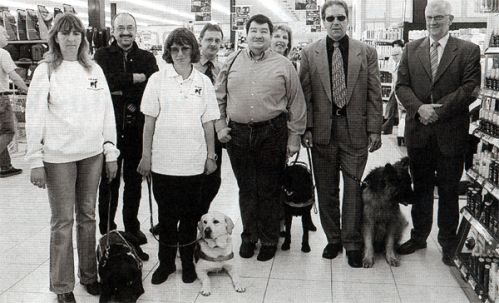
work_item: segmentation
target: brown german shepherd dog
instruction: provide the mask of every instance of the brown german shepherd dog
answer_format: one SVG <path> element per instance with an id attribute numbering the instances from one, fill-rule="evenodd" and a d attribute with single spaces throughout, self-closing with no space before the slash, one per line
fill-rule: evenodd
<path id="1" fill-rule="evenodd" d="M 364 243 L 364 251 L 363 264 L 364 268 L 369 268 L 373 266 L 374 262 L 374 252 L 384 252 L 387 263 L 391 266 L 400 266 L 400 261 L 398 255 L 394 252 L 399 243 L 403 232 L 408 223 L 401 212 L 399 204 L 412 204 L 413 194 L 411 178 L 409 172 L 409 158 L 406 157 L 392 165 L 388 163 L 383 167 L 379 167 L 372 170 L 364 180 L 362 187 L 363 209 L 363 214 L 362 231 Z"/>

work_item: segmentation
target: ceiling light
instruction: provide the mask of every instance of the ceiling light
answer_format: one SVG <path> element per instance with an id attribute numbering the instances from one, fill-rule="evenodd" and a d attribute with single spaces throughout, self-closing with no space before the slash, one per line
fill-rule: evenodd
<path id="1" fill-rule="evenodd" d="M 292 17 L 289 14 L 289 13 L 282 9 L 283 8 L 279 5 L 273 0 L 258 0 L 260 3 L 262 5 L 272 12 L 273 12 L 277 15 L 282 19 L 282 22 L 289 22 L 294 21 Z"/>
<path id="2" fill-rule="evenodd" d="M 144 0 L 137 1 L 135 0 L 114 0 L 113 2 L 127 3 L 127 4 L 144 7 L 152 10 L 164 12 L 175 15 L 185 18 L 189 20 L 194 18 L 193 14 L 188 13 L 180 11 L 170 7 L 159 4 Z"/>
<path id="3" fill-rule="evenodd" d="M 230 9 L 218 3 L 214 2 L 212 2 L 211 5 L 212 10 L 217 11 L 226 15 L 230 15 Z"/>
<path id="4" fill-rule="evenodd" d="M 184 23 L 176 20 L 171 20 L 163 18 L 157 17 L 152 16 L 138 13 L 134 12 L 131 12 L 127 10 L 123 10 L 119 9 L 118 11 L 119 13 L 124 12 L 129 13 L 134 15 L 132 16 L 142 19 L 144 19 L 157 22 L 161 24 L 168 24 L 181 25 Z"/>

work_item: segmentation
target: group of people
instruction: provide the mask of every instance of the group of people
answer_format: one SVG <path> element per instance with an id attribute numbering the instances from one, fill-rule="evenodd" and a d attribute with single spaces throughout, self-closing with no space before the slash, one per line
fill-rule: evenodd
<path id="1" fill-rule="evenodd" d="M 47 187 L 51 212 L 50 261 L 50 290 L 57 294 L 59 302 L 75 302 L 73 291 L 75 283 L 73 268 L 72 229 L 76 212 L 78 265 L 80 282 L 90 294 L 99 294 L 95 253 L 96 197 L 99 192 L 99 231 L 103 234 L 116 227 L 114 219 L 117 208 L 121 169 L 124 178 L 123 219 L 125 230 L 143 244 L 147 242 L 137 218 L 143 177 L 152 178 L 154 196 L 158 205 L 159 265 L 152 275 L 152 284 L 162 284 L 175 269 L 175 257 L 179 248 L 182 267 L 182 281 L 190 283 L 196 280 L 193 256 L 198 220 L 209 208 L 219 189 L 222 146 L 226 149 L 239 189 L 239 203 L 243 228 L 239 256 L 250 259 L 259 246 L 257 261 L 273 259 L 277 248 L 281 215 L 281 179 L 288 158 L 296 154 L 302 146 L 311 148 L 317 189 L 321 224 L 327 239 L 322 258 L 333 259 L 345 249 L 349 266 L 362 267 L 363 240 L 361 234 L 362 203 L 360 182 L 370 153 L 380 148 L 383 117 L 377 52 L 375 48 L 348 36 L 349 9 L 343 0 L 327 0 L 321 8 L 321 17 L 328 35 L 302 49 L 299 71 L 286 56 L 291 49 L 291 30 L 285 26 L 275 26 L 265 15 L 253 15 L 246 24 L 248 48 L 232 53 L 223 65 L 216 60 L 224 34 L 218 25 L 206 24 L 197 39 L 188 29 L 178 28 L 171 32 L 165 41 L 163 58 L 167 64 L 159 71 L 153 55 L 138 48 L 134 40 L 137 29 L 134 17 L 128 13 L 120 13 L 112 20 L 114 43 L 98 50 L 91 61 L 83 23 L 74 14 L 63 14 L 57 18 L 49 34 L 49 51 L 34 73 L 28 93 L 26 110 L 27 154 L 31 169 L 31 183 L 41 188 Z M 410 240 L 399 247 L 399 254 L 409 254 L 425 247 L 432 225 L 433 187 L 439 187 L 438 239 L 443 248 L 443 262 L 448 265 L 457 244 L 458 204 L 457 188 L 463 167 L 463 155 L 468 127 L 468 105 L 473 99 L 472 93 L 480 84 L 479 46 L 449 36 L 449 27 L 453 20 L 450 4 L 443 0 L 433 0 L 425 9 L 429 37 L 406 44 L 398 68 L 395 94 L 407 111 L 406 138 L 416 198 L 412 207 L 413 227 Z M 9 115 L 9 100 L 0 92 L 1 151 L 13 127 L 2 115 Z M 21 90 L 28 90 L 12 73 L 13 65 L 0 58 L 1 71 L 9 75 Z M 340 211 L 340 170 L 343 177 L 343 203 Z M 4 77 L 1 73 L 0 91 L 6 91 Z M 12 169 L 10 164 L 2 164 L 2 171 Z"/>

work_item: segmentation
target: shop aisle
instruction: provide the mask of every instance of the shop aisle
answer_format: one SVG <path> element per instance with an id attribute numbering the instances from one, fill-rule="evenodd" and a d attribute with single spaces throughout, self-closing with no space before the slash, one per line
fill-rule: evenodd
<path id="1" fill-rule="evenodd" d="M 204 297 L 199 294 L 200 281 L 189 284 L 182 284 L 180 270 L 161 285 L 151 285 L 151 273 L 157 266 L 157 243 L 147 230 L 149 226 L 148 190 L 144 184 L 140 216 L 143 231 L 148 235 L 148 244 L 142 247 L 152 258 L 144 263 L 143 274 L 145 292 L 138 302 L 231 302 L 265 303 L 322 302 L 440 302 L 468 302 L 462 289 L 451 273 L 450 269 L 441 262 L 441 252 L 436 240 L 435 228 L 428 240 L 428 248 L 401 258 L 401 266 L 397 268 L 389 267 L 383 257 L 378 255 L 373 269 L 352 269 L 347 265 L 345 253 L 332 260 L 325 260 L 321 256 L 326 240 L 320 227 L 319 215 L 313 213 L 313 221 L 318 228 L 318 232 L 310 232 L 311 252 L 307 254 L 300 251 L 301 235 L 301 221 L 295 217 L 293 224 L 291 250 L 284 252 L 279 249 L 274 259 L 266 262 L 256 261 L 256 257 L 242 260 L 237 254 L 240 242 L 241 223 L 239 214 L 237 186 L 226 154 L 224 153 L 221 189 L 211 208 L 225 213 L 233 219 L 236 225 L 233 235 L 233 241 L 242 280 L 248 290 L 241 294 L 233 291 L 230 279 L 225 273 L 211 274 L 213 289 L 211 297 Z M 56 296 L 48 291 L 49 243 L 49 224 L 50 212 L 45 190 L 37 189 L 29 183 L 28 167 L 21 156 L 13 159 L 13 164 L 25 170 L 22 175 L 0 179 L 0 303 L 41 302 L 56 302 Z M 383 136 L 383 147 L 369 157 L 366 173 L 372 168 L 390 162 L 394 162 L 405 154 L 405 149 L 397 147 L 396 136 Z M 74 291 L 77 302 L 98 302 L 98 297 L 89 296 L 78 283 Z M 409 207 L 402 207 L 406 218 L 410 221 Z M 407 240 L 411 228 L 407 228 L 402 241 Z M 304 149 L 301 157 L 306 158 Z M 120 221 L 117 226 L 123 228 Z M 177 268 L 181 267 L 177 259 Z"/>

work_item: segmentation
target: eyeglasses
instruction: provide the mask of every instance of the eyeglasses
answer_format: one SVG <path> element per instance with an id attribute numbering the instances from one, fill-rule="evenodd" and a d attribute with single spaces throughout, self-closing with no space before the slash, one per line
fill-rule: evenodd
<path id="1" fill-rule="evenodd" d="M 334 22 L 335 18 L 336 19 L 341 22 L 346 20 L 346 16 L 341 15 L 339 16 L 328 16 L 324 19 L 328 22 Z"/>
<path id="2" fill-rule="evenodd" d="M 429 16 L 425 16 L 426 20 L 429 21 L 433 20 L 437 22 L 443 21 L 446 16 L 451 16 L 448 14 L 444 15 Z"/>
<path id="3" fill-rule="evenodd" d="M 180 52 L 182 52 L 184 54 L 190 51 L 191 49 L 191 47 L 187 46 L 183 46 L 179 48 L 180 47 L 172 47 L 174 46 L 170 47 L 170 51 L 172 54 L 176 54 Z"/>

